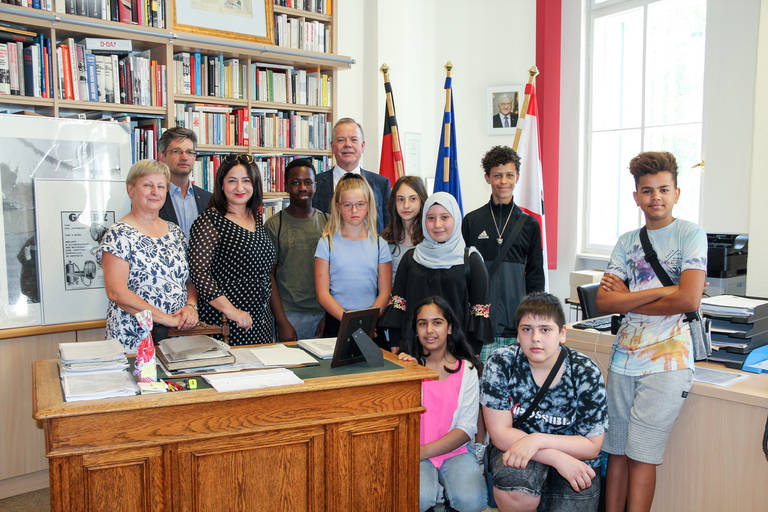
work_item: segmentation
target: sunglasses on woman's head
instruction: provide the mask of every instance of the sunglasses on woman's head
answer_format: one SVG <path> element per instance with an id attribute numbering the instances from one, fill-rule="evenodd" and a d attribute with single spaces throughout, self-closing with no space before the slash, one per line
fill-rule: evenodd
<path id="1" fill-rule="evenodd" d="M 239 162 L 248 165 L 253 165 L 255 161 L 254 157 L 252 155 L 248 154 L 235 153 L 231 153 L 223 157 L 223 162 L 230 163 L 234 163 Z"/>

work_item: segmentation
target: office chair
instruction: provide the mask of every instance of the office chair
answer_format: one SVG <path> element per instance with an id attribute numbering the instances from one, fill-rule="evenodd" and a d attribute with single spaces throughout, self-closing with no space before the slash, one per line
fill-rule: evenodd
<path id="1" fill-rule="evenodd" d="M 582 320 L 584 320 L 600 316 L 602 315 L 598 310 L 596 304 L 596 297 L 600 283 L 593 283 L 576 287 L 582 313 Z"/>

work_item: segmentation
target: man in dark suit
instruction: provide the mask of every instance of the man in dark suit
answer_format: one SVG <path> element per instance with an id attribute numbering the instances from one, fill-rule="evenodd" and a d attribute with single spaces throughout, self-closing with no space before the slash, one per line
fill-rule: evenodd
<path id="1" fill-rule="evenodd" d="M 516 127 L 518 119 L 518 113 L 517 94 L 515 94 L 514 105 L 514 112 L 513 109 L 513 99 L 510 95 L 506 94 L 499 98 L 498 107 L 499 113 L 493 116 L 493 128 L 511 128 Z"/>
<path id="2" fill-rule="evenodd" d="M 161 218 L 179 225 L 188 239 L 191 225 L 200 213 L 208 207 L 212 194 L 201 188 L 191 184 L 190 177 L 196 158 L 196 134 L 191 130 L 176 126 L 165 131 L 158 142 L 158 159 L 169 167 L 171 180 L 167 193 L 165 202 L 159 213 Z"/>
<path id="3" fill-rule="evenodd" d="M 387 178 L 378 174 L 360 168 L 360 161 L 365 145 L 362 128 L 353 118 L 342 118 L 334 125 L 334 136 L 331 144 L 336 166 L 331 169 L 316 176 L 316 190 L 312 205 L 319 210 L 329 213 L 335 187 L 339 180 L 347 173 L 362 174 L 373 190 L 377 211 L 377 229 L 380 233 L 389 222 L 388 205 L 390 190 L 390 184 Z"/>

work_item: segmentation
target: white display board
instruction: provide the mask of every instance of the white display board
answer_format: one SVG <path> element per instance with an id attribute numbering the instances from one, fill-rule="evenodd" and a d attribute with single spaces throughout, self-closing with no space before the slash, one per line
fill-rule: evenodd
<path id="1" fill-rule="evenodd" d="M 34 183 L 38 255 L 38 273 L 40 277 L 43 324 L 53 324 L 101 319 L 106 316 L 107 303 L 102 268 L 97 259 L 98 246 L 106 230 L 130 211 L 130 202 L 124 181 L 89 180 L 85 181 L 36 179 Z"/>
<path id="2" fill-rule="evenodd" d="M 40 179 L 52 179 L 82 183 L 95 180 L 108 181 L 123 181 L 131 165 L 130 123 L 0 114 L 0 191 L 2 195 L 2 206 L 0 210 L 0 328 L 31 326 L 53 323 L 49 318 L 44 321 L 42 311 L 43 294 L 36 229 L 36 206 L 42 206 L 60 212 L 68 210 L 62 205 L 69 204 L 66 189 L 55 191 L 48 200 L 42 202 L 34 198 L 34 181 Z M 70 303 L 68 307 L 75 313 L 79 308 L 78 303 Z M 58 321 L 67 322 L 81 315 L 75 314 Z M 83 209 L 85 205 L 81 204 L 71 210 Z M 121 193 L 127 199 L 124 184 Z M 61 226 L 60 215 L 54 221 Z M 104 318 L 104 310 L 95 318 Z"/>

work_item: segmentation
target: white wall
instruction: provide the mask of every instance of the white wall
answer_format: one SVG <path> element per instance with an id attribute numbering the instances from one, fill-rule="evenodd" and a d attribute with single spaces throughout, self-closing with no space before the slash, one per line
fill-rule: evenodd
<path id="1" fill-rule="evenodd" d="M 445 75 L 444 64 L 449 60 L 455 65 L 452 72 L 460 173 L 465 212 L 478 207 L 488 200 L 490 189 L 482 178 L 481 157 L 494 144 L 512 144 L 513 136 L 489 136 L 487 132 L 486 87 L 494 85 L 525 83 L 535 55 L 535 0 L 485 0 L 480 8 L 468 8 L 466 0 L 371 0 L 364 2 L 353 0 L 337 0 L 341 21 L 338 52 L 356 58 L 353 70 L 339 72 L 339 115 L 351 115 L 359 120 L 366 131 L 366 147 L 363 163 L 367 169 L 378 169 L 384 105 L 383 79 L 378 69 L 384 61 L 391 67 L 390 78 L 394 92 L 402 144 L 406 145 L 405 134 L 412 133 L 421 134 L 421 148 L 415 167 L 424 178 L 434 176 L 444 103 L 443 84 Z M 406 160 L 406 171 L 414 163 Z"/>
<path id="2" fill-rule="evenodd" d="M 768 212 L 760 191 L 768 190 L 763 171 L 768 167 L 768 156 L 764 152 L 766 129 L 763 124 L 762 140 L 758 138 L 757 118 L 768 105 L 758 106 L 761 90 L 766 90 L 768 79 L 763 70 L 763 88 L 755 83 L 758 27 L 764 34 L 768 29 L 765 22 L 759 24 L 760 0 L 741 0 L 737 2 L 708 1 L 708 5 L 704 108 L 707 127 L 703 134 L 703 155 L 706 165 L 702 180 L 701 225 L 709 232 L 750 232 L 748 287 L 761 286 L 765 295 L 768 273 L 759 276 L 756 264 L 768 253 L 768 240 L 763 240 L 763 257 L 757 251 L 761 246 L 759 231 Z M 581 28 L 586 12 L 583 1 L 562 1 L 562 47 L 560 173 L 558 255 L 559 269 L 550 272 L 550 291 L 561 297 L 569 295 L 568 274 L 572 269 L 589 269 L 604 268 L 607 260 L 578 253 L 580 247 L 583 192 L 580 188 L 580 176 L 583 172 L 583 143 L 578 136 L 583 123 L 584 37 Z M 764 20 L 766 0 L 762 0 Z M 763 155 L 762 165 L 758 164 L 759 155 Z M 753 117 L 756 121 L 753 139 Z"/>
<path id="3" fill-rule="evenodd" d="M 701 224 L 707 232 L 727 232 L 746 233 L 748 228 L 750 177 L 752 169 L 752 152 L 757 42 L 761 0 L 741 0 L 737 2 L 709 1 L 707 11 L 707 40 L 706 47 L 704 103 L 706 107 L 702 142 L 705 165 L 702 183 Z"/>
<path id="4" fill-rule="evenodd" d="M 766 194 L 768 186 L 768 100 L 765 93 L 768 89 L 768 0 L 761 0 L 760 26 L 757 56 L 757 73 L 755 83 L 754 127 L 751 178 L 751 191 L 749 205 L 750 216 L 749 229 L 750 238 L 749 243 L 747 286 L 747 294 L 768 297 L 768 237 L 768 200 Z"/>
<path id="5" fill-rule="evenodd" d="M 468 8 L 465 0 L 366 0 L 338 0 L 340 20 L 339 53 L 357 59 L 353 68 L 339 73 L 339 114 L 355 116 L 366 129 L 367 144 L 363 162 L 366 169 L 378 169 L 384 103 L 383 80 L 378 68 L 384 61 L 390 66 L 402 143 L 406 133 L 422 134 L 417 168 L 424 177 L 433 177 L 444 98 L 442 91 L 445 60 L 452 60 L 459 163 L 465 212 L 480 206 L 488 199 L 490 189 L 482 178 L 480 158 L 493 144 L 512 144 L 512 136 L 487 136 L 485 93 L 487 86 L 525 82 L 535 55 L 535 0 L 485 0 L 480 8 Z M 768 256 L 768 228 L 764 221 L 768 212 L 762 192 L 768 190 L 768 106 L 759 94 L 768 88 L 767 0 L 747 0 L 736 2 L 709 2 L 706 106 L 708 114 L 719 120 L 704 133 L 704 156 L 706 163 L 702 191 L 702 223 L 708 231 L 750 232 L 750 266 L 748 280 L 750 293 L 768 294 L 768 271 L 757 264 Z M 578 134 L 582 125 L 583 37 L 581 30 L 583 0 L 562 1 L 562 51 L 558 270 L 549 271 L 550 291 L 563 299 L 569 295 L 568 275 L 573 269 L 604 268 L 606 259 L 578 255 L 580 244 L 582 149 Z M 761 53 L 757 56 L 757 35 L 760 16 Z M 762 69 L 754 62 L 759 57 Z"/>

